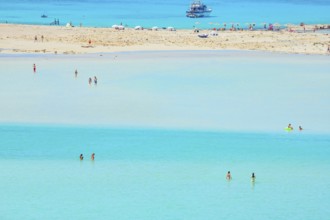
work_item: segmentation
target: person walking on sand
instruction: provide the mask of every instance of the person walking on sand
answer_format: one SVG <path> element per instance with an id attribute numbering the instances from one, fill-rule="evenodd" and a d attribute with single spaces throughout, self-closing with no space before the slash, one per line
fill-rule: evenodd
<path id="1" fill-rule="evenodd" d="M 93 84 L 92 83 L 92 79 L 93 78 L 89 77 L 89 85 Z"/>
<path id="2" fill-rule="evenodd" d="M 79 157 L 82 162 L 83 159 L 83 154 L 80 154 L 80 157 Z"/>
<path id="3" fill-rule="evenodd" d="M 88 42 L 89 44 L 90 46 L 91 44 L 91 40 L 90 38 Z"/>
<path id="4" fill-rule="evenodd" d="M 92 153 L 91 156 L 91 160 L 94 161 L 95 157 L 95 153 Z"/>
<path id="5" fill-rule="evenodd" d="M 41 37 L 42 43 L 44 39 L 44 38 L 43 34 Z"/>
<path id="6" fill-rule="evenodd" d="M 36 64 L 33 64 L 33 72 L 36 73 Z"/>
<path id="7" fill-rule="evenodd" d="M 330 45 L 328 45 L 328 47 L 327 52 L 330 53 Z"/>
<path id="8" fill-rule="evenodd" d="M 37 42 L 37 35 L 35 35 L 34 42 Z"/>
<path id="9" fill-rule="evenodd" d="M 228 171 L 226 177 L 227 180 L 230 181 L 232 179 L 230 171 Z"/>

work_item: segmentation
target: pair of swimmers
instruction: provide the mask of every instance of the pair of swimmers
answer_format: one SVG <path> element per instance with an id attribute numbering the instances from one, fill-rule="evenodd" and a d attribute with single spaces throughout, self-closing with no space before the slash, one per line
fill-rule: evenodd
<path id="1" fill-rule="evenodd" d="M 94 161 L 95 157 L 95 153 L 92 153 L 91 156 L 91 160 Z M 81 161 L 84 159 L 83 154 L 80 154 L 80 157 L 79 157 Z"/>
<path id="2" fill-rule="evenodd" d="M 294 129 L 291 124 L 288 124 L 288 125 L 286 129 L 291 131 L 294 130 Z M 299 127 L 299 131 L 302 131 L 303 129 L 300 125 Z"/>
<path id="3" fill-rule="evenodd" d="M 227 180 L 230 181 L 232 179 L 230 171 L 228 171 L 226 177 Z M 256 178 L 256 177 L 254 173 L 252 173 L 251 177 L 251 181 L 254 182 Z"/>

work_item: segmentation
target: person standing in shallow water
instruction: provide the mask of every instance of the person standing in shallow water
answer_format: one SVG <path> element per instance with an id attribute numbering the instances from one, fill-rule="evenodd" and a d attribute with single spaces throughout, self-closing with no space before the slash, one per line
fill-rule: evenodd
<path id="1" fill-rule="evenodd" d="M 91 156 L 91 160 L 94 161 L 95 157 L 95 153 L 92 153 Z"/>
<path id="2" fill-rule="evenodd" d="M 256 177 L 254 173 L 252 173 L 251 180 L 253 182 L 255 182 Z"/>
<path id="3" fill-rule="evenodd" d="M 94 76 L 94 81 L 95 87 L 97 84 L 97 78 L 98 77 Z"/>
<path id="4" fill-rule="evenodd" d="M 92 83 L 92 78 L 90 76 L 88 83 L 89 81 L 89 85 L 93 84 Z"/>
<path id="5" fill-rule="evenodd" d="M 33 64 L 33 72 L 36 73 L 36 64 Z"/>
<path id="6" fill-rule="evenodd" d="M 226 177 L 226 178 L 228 181 L 232 179 L 230 171 L 228 171 Z"/>
<path id="7" fill-rule="evenodd" d="M 77 78 L 78 72 L 76 68 L 75 73 L 75 78 Z"/>
<path id="8" fill-rule="evenodd" d="M 83 154 L 80 154 L 80 157 L 79 157 L 82 162 L 83 159 Z"/>

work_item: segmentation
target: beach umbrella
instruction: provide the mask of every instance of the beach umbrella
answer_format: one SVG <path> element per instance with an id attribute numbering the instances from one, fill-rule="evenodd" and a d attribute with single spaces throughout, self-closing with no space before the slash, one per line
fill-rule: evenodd
<path id="1" fill-rule="evenodd" d="M 137 26 L 133 29 L 137 30 L 141 30 L 144 29 L 140 26 Z"/>
<path id="2" fill-rule="evenodd" d="M 155 31 L 159 29 L 157 26 L 155 26 L 151 28 L 153 29 L 151 30 L 155 30 Z"/>
<path id="3" fill-rule="evenodd" d="M 170 31 L 175 31 L 175 28 L 173 27 L 167 27 L 167 30 Z"/>
<path id="4" fill-rule="evenodd" d="M 122 30 L 126 29 L 125 28 L 124 26 L 120 25 L 115 29 Z"/>

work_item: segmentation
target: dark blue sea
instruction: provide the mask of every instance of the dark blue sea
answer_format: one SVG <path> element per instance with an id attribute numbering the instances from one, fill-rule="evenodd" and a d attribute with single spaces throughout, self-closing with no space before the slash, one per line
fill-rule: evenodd
<path id="1" fill-rule="evenodd" d="M 189 29 L 193 27 L 206 28 L 217 28 L 222 27 L 225 22 L 227 26 L 234 24 L 244 28 L 253 23 L 257 26 L 261 26 L 265 23 L 279 23 L 280 25 L 291 24 L 298 24 L 301 22 L 308 24 L 330 23 L 330 0 L 230 0 L 205 0 L 204 3 L 213 10 L 210 17 L 197 19 L 187 18 L 185 13 L 191 2 L 190 0 L 169 0 L 165 1 L 157 0 L 51 0 L 11 0 L 13 1 L 0 0 L 0 22 L 47 25 L 59 19 L 61 26 L 69 22 L 77 26 L 79 25 L 97 27 L 109 27 L 115 24 L 121 24 L 131 27 L 139 25 L 146 27 L 158 26 L 159 27 L 166 27 L 171 26 L 182 29 Z M 47 18 L 41 18 L 41 15 L 47 15 Z"/>

